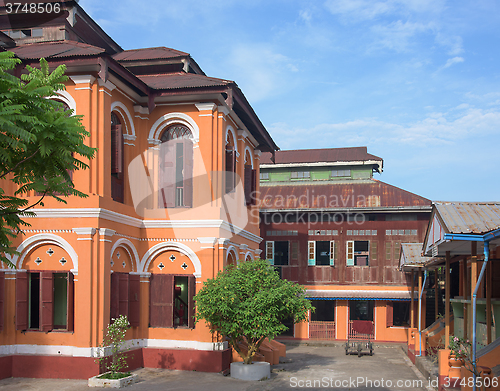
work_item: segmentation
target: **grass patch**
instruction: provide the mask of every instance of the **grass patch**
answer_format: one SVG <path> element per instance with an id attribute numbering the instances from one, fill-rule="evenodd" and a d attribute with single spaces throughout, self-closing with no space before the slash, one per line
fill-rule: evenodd
<path id="1" fill-rule="evenodd" d="M 99 376 L 98 378 L 103 379 L 121 379 L 127 377 L 131 375 L 131 372 L 121 372 L 113 373 L 109 372 L 111 373 L 106 373 Z"/>

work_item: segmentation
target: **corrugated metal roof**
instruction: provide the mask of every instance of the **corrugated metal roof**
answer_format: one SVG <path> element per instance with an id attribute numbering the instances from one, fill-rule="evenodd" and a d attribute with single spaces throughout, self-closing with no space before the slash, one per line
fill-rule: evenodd
<path id="1" fill-rule="evenodd" d="M 367 147 L 353 147 L 351 148 L 338 148 L 316 149 L 285 150 L 277 151 L 275 154 L 275 164 L 304 163 L 329 162 L 369 161 L 367 160 L 383 161 L 383 159 L 374 155 L 367 153 Z M 271 153 L 262 153 L 261 158 L 261 164 L 273 164 L 271 159 L 272 155 Z"/>
<path id="2" fill-rule="evenodd" d="M 155 47 L 151 48 L 143 48 L 139 49 L 127 50 L 116 54 L 112 57 L 118 61 L 136 61 L 145 60 L 162 59 L 166 59 L 180 57 L 185 57 L 189 56 L 189 53 L 184 52 L 169 48 L 165 47 Z"/>
<path id="3" fill-rule="evenodd" d="M 405 267 L 423 267 L 425 262 L 431 259 L 430 257 L 422 256 L 423 243 L 401 243 L 401 251 L 399 267 L 400 270 Z"/>
<path id="4" fill-rule="evenodd" d="M 261 183 L 260 190 L 261 209 L 285 210 L 290 209 L 341 209 L 364 208 L 384 208 L 391 207 L 395 208 L 408 207 L 431 207 L 431 201 L 423 197 L 374 179 L 359 182 L 349 181 L 336 184 L 316 184 L 298 185 L 288 184 L 273 186 L 266 186 Z"/>
<path id="5" fill-rule="evenodd" d="M 136 76 L 149 86 L 156 89 L 170 89 L 193 88 L 202 87 L 225 86 L 234 82 L 222 79 L 208 77 L 203 75 L 180 72 L 176 73 L 155 75 Z"/>
<path id="6" fill-rule="evenodd" d="M 411 299 L 411 291 L 398 291 L 394 290 L 390 291 L 386 290 L 311 290 L 307 289 L 304 295 L 309 298 L 350 298 L 383 299 Z M 418 296 L 418 292 L 414 292 L 414 297 Z"/>
<path id="7" fill-rule="evenodd" d="M 97 55 L 105 52 L 105 49 L 90 45 L 74 41 L 56 41 L 52 42 L 47 42 L 22 45 L 11 49 L 20 59 L 58 58 L 65 57 L 90 56 Z"/>
<path id="8" fill-rule="evenodd" d="M 500 203 L 492 202 L 434 202 L 435 207 L 439 217 L 440 217 L 449 233 L 463 233 L 484 234 L 495 229 L 500 228 Z"/>

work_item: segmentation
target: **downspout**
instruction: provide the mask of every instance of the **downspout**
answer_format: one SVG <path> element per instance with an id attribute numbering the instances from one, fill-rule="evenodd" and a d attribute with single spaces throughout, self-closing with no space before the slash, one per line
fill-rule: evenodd
<path id="1" fill-rule="evenodd" d="M 477 362 L 476 353 L 477 349 L 476 345 L 477 341 L 476 328 L 476 314 L 477 294 L 484 275 L 485 271 L 489 258 L 489 241 L 485 239 L 484 244 L 484 261 L 476 285 L 473 295 L 472 312 L 473 319 L 472 320 L 472 361 L 474 369 L 473 376 L 474 381 L 473 384 L 473 391 L 476 391 L 476 380 Z"/>
<path id="2" fill-rule="evenodd" d="M 418 357 L 422 356 L 422 329 L 421 325 L 422 317 L 421 311 L 422 312 L 421 306 L 422 302 L 422 298 L 426 283 L 427 275 L 427 270 L 425 270 L 424 273 L 424 279 L 421 290 L 419 300 L 419 312 L 418 310 L 419 316 L 419 345 L 420 343 L 419 354 L 416 356 Z"/>

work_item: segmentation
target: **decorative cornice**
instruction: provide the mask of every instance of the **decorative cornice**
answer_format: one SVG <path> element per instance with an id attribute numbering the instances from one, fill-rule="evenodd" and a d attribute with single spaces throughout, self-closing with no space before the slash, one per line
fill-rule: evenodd
<path id="1" fill-rule="evenodd" d="M 195 103 L 195 105 L 199 112 L 200 111 L 209 111 L 213 112 L 215 110 L 216 106 L 214 103 L 210 102 L 205 102 L 207 103 Z"/>
<path id="2" fill-rule="evenodd" d="M 100 228 L 99 231 L 100 236 L 108 236 L 112 237 L 115 233 L 116 231 L 111 229 L 105 228 Z"/>
<path id="3" fill-rule="evenodd" d="M 116 85 L 115 85 L 109 81 L 104 82 L 102 79 L 98 79 L 98 84 L 99 86 L 107 88 L 109 91 L 113 91 L 116 87 Z"/>
<path id="4" fill-rule="evenodd" d="M 94 235 L 96 232 L 96 228 L 86 227 L 84 228 L 73 228 L 72 231 L 78 235 Z"/>
<path id="5" fill-rule="evenodd" d="M 68 77 L 76 84 L 90 84 L 92 85 L 96 79 L 94 76 L 90 75 L 73 75 Z"/>
<path id="6" fill-rule="evenodd" d="M 149 109 L 148 107 L 144 107 L 139 105 L 134 105 L 133 108 L 135 113 L 137 113 L 145 115 L 149 115 Z"/>
<path id="7" fill-rule="evenodd" d="M 229 110 L 227 107 L 223 106 L 218 106 L 218 111 L 226 116 L 228 115 L 230 111 Z"/>

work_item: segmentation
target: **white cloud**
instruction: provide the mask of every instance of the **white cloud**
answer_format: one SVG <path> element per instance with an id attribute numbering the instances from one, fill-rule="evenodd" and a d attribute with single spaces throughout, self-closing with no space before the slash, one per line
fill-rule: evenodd
<path id="1" fill-rule="evenodd" d="M 415 22 L 408 22 L 410 21 L 403 22 L 399 20 L 386 25 L 376 25 L 371 28 L 376 38 L 376 45 L 388 48 L 400 52 L 407 50 L 413 37 L 418 34 L 434 30 L 435 26 L 431 23 L 426 24 Z"/>
<path id="2" fill-rule="evenodd" d="M 443 69 L 447 68 L 455 64 L 460 63 L 465 61 L 463 57 L 453 57 L 455 58 L 448 59 L 446 63 L 442 68 Z"/>
<path id="3" fill-rule="evenodd" d="M 464 51 L 462 38 L 460 36 L 443 34 L 445 33 L 439 31 L 436 35 L 435 40 L 439 45 L 444 46 L 449 48 L 447 54 L 452 55 L 458 55 Z"/>

